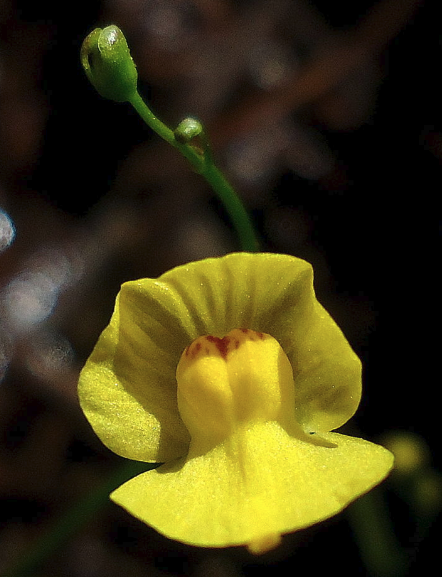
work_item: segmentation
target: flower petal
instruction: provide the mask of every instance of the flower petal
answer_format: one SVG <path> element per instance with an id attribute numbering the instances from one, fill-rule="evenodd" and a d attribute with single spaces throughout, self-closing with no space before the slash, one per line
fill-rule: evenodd
<path id="1" fill-rule="evenodd" d="M 391 453 L 383 448 L 363 440 L 334 433 L 323 434 L 323 441 L 312 435 L 310 442 L 291 437 L 277 422 L 261 422 L 247 428 L 207 453 L 175 461 L 143 474 L 129 481 L 112 493 L 111 498 L 130 513 L 168 537 L 194 545 L 220 547 L 245 544 L 255 553 L 263 552 L 270 543 L 278 543 L 278 535 L 306 527 L 338 513 L 352 501 L 381 481 L 391 468 L 393 459 Z"/>
<path id="2" fill-rule="evenodd" d="M 155 291 L 162 288 L 156 281 L 147 279 L 136 283 L 128 283 L 122 286 L 110 324 L 103 332 L 80 375 L 78 390 L 81 406 L 93 428 L 104 444 L 114 452 L 131 459 L 149 462 L 162 462 L 185 454 L 188 449 L 189 435 L 180 417 L 177 406 L 174 348 L 181 351 L 181 345 L 175 343 L 177 335 L 171 317 L 161 318 L 161 309 L 154 297 Z M 147 311 L 138 307 L 141 301 L 143 305 L 150 295 L 153 299 Z M 140 300 L 139 292 L 144 296 Z"/>
<path id="3" fill-rule="evenodd" d="M 173 269 L 159 278 L 174 290 L 188 309 L 187 330 L 191 341 L 198 336 L 207 334 L 222 337 L 235 328 L 247 328 L 269 334 L 278 340 L 292 364 L 295 381 L 296 408 L 298 421 L 309 431 L 329 431 L 342 425 L 353 415 L 359 405 L 361 393 L 361 363 L 337 325 L 316 299 L 313 286 L 313 270 L 310 264 L 293 256 L 265 253 L 234 253 L 222 258 L 208 259 Z"/>
<path id="4" fill-rule="evenodd" d="M 359 403 L 361 390 L 360 363 L 340 330 L 316 299 L 313 290 L 311 265 L 290 255 L 234 253 L 221 258 L 206 259 L 175 268 L 156 279 L 146 279 L 127 283 L 122 287 L 110 325 L 103 333 L 80 377 L 79 392 L 82 408 L 100 438 L 115 452 L 132 459 L 161 462 L 187 454 L 189 435 L 180 418 L 177 406 L 175 370 L 183 350 L 198 336 L 211 335 L 222 337 L 235 328 L 246 328 L 267 333 L 278 340 L 292 363 L 295 381 L 295 402 L 298 420 L 309 431 L 326 431 L 339 427 L 351 417 Z"/>

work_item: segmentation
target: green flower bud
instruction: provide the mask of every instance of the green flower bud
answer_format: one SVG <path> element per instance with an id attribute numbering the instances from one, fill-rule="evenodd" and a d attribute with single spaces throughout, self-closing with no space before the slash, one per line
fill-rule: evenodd
<path id="1" fill-rule="evenodd" d="M 181 121 L 180 123 L 174 131 L 174 135 L 176 140 L 181 144 L 185 144 L 189 142 L 194 138 L 202 134 L 203 128 L 201 124 L 197 119 L 189 117 Z"/>
<path id="2" fill-rule="evenodd" d="M 123 33 L 117 26 L 112 25 L 103 29 L 97 28 L 86 37 L 81 47 L 81 62 L 88 78 L 101 96 L 119 102 L 129 101 L 137 90 L 137 80 L 138 74 Z"/>

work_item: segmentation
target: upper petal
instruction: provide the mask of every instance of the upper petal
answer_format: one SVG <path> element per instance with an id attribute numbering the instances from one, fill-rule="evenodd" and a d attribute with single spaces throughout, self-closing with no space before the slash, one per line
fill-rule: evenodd
<path id="1" fill-rule="evenodd" d="M 279 341 L 290 360 L 294 371 L 296 407 L 298 421 L 311 431 L 328 431 L 339 427 L 353 415 L 359 405 L 361 393 L 361 363 L 336 323 L 316 299 L 313 286 L 313 270 L 310 264 L 293 256 L 267 253 L 234 253 L 221 258 L 208 259 L 173 269 L 159 277 L 179 294 L 188 311 L 187 330 L 192 340 L 200 335 L 208 334 L 222 337 L 235 328 L 243 327 L 268 333 Z"/>

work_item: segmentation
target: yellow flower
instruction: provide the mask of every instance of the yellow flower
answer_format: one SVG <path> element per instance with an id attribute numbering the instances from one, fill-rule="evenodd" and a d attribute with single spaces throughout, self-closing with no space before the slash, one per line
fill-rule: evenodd
<path id="1" fill-rule="evenodd" d="M 99 437 L 113 451 L 129 459 L 165 463 L 158 468 L 135 477 L 112 493 L 111 498 L 133 515 L 170 538 L 195 545 L 218 547 L 243 544 L 256 554 L 276 546 L 282 534 L 303 528 L 334 515 L 382 480 L 392 467 L 392 454 L 384 448 L 360 439 L 329 432 L 345 423 L 358 407 L 361 391 L 361 364 L 338 327 L 314 296 L 312 266 L 297 258 L 285 255 L 236 253 L 220 258 L 208 259 L 177 267 L 156 279 L 144 279 L 123 284 L 110 324 L 104 331 L 80 376 L 79 393 L 82 408 Z"/>

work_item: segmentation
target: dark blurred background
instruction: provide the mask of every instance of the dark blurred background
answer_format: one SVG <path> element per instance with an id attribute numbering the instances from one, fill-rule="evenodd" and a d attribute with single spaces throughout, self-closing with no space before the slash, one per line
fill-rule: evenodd
<path id="1" fill-rule="evenodd" d="M 442 179 L 441 56 L 441 19 L 435 2 L 412 0 L 363 0 L 330 2 L 323 0 L 81 0 L 74 2 L 0 0 L 0 432 L 0 572 L 28 553 L 42 534 L 80 498 L 120 465 L 121 459 L 109 453 L 93 435 L 78 406 L 75 387 L 79 370 L 108 321 L 120 283 L 139 277 L 157 276 L 176 264 L 240 249 L 223 208 L 205 184 L 176 153 L 151 133 L 128 105 L 104 101 L 88 83 L 78 60 L 82 40 L 95 27 L 115 23 L 124 30 L 139 70 L 140 89 L 158 115 L 173 127 L 186 115 L 198 116 L 208 129 L 217 160 L 253 215 L 265 250 L 294 254 L 314 264 L 318 297 L 340 325 L 365 365 L 365 395 L 349 429 L 378 442 L 399 430 L 416 436 L 431 455 L 426 461 L 433 472 L 440 470 L 438 384 L 430 372 L 430 333 L 435 333 L 434 244 L 428 231 Z M 292 575 L 294 571 L 318 572 L 333 566 L 343 575 L 380 575 L 366 565 L 347 513 L 287 538 L 281 549 L 256 560 L 240 549 L 221 551 L 201 550 L 168 541 L 109 503 L 62 546 L 33 575 L 81 577 L 157 575 L 230 576 Z M 423 575 L 433 560 L 441 524 L 429 522 L 423 536 L 416 537 L 419 519 L 408 498 L 396 490 L 393 477 L 382 489 L 407 567 L 396 574 Z M 435 511 L 442 500 L 436 481 L 433 494 Z"/>

